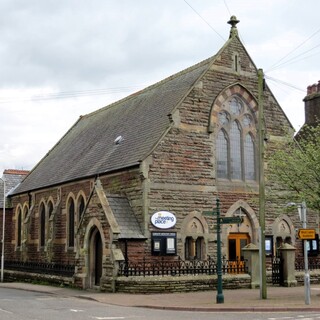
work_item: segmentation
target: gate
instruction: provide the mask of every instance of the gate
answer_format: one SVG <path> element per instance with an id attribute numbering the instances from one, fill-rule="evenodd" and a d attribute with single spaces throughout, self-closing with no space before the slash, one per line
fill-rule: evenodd
<path id="1" fill-rule="evenodd" d="M 277 284 L 281 286 L 285 285 L 284 284 L 284 275 L 283 273 L 284 265 L 282 257 L 279 255 L 272 257 L 272 284 Z"/>

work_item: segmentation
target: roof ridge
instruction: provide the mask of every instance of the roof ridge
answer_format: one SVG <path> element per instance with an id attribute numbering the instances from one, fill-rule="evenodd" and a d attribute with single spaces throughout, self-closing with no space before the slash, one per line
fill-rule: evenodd
<path id="1" fill-rule="evenodd" d="M 201 61 L 176 73 L 165 78 L 140 90 L 129 95 L 108 105 L 94 111 L 90 113 L 80 116 L 80 118 L 89 117 L 90 117 L 104 110 L 106 110 L 116 106 L 121 103 L 128 101 L 135 97 L 140 95 L 145 94 L 149 91 L 157 87 L 178 77 L 189 72 L 198 68 L 204 65 L 217 56 L 215 55 L 212 56 Z"/>

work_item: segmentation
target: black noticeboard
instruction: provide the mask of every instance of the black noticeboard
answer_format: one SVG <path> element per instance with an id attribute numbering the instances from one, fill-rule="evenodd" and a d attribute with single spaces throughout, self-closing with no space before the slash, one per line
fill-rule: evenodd
<path id="1" fill-rule="evenodd" d="M 152 254 L 155 255 L 159 255 L 163 256 L 168 255 L 176 255 L 176 233 L 174 232 L 152 232 Z"/>

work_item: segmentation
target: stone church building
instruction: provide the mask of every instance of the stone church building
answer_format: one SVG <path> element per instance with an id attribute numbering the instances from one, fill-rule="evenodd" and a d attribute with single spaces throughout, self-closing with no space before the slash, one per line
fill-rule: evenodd
<path id="1" fill-rule="evenodd" d="M 83 288 L 98 288 L 111 291 L 116 290 L 112 281 L 117 275 L 122 262 L 138 263 L 145 259 L 160 259 L 190 261 L 204 261 L 215 258 L 216 252 L 215 216 L 207 216 L 203 212 L 215 210 L 216 198 L 220 200 L 222 217 L 241 217 L 241 223 L 222 224 L 222 252 L 224 259 L 235 260 L 243 258 L 241 250 L 248 243 L 258 244 L 259 215 L 258 150 L 258 83 L 257 68 L 239 38 L 236 25 L 239 21 L 233 16 L 229 22 L 231 26 L 230 36 L 222 48 L 213 56 L 178 73 L 108 106 L 81 117 L 41 160 L 23 181 L 10 195 L 13 208 L 11 241 L 7 246 L 6 260 L 35 269 L 45 262 L 48 267 L 58 265 L 68 271 L 68 266 L 72 266 L 70 273 L 74 285 Z M 268 254 L 273 254 L 278 244 L 284 241 L 296 245 L 295 229 L 299 223 L 298 214 L 289 215 L 282 211 L 284 204 L 282 198 L 267 195 L 266 218 L 266 248 Z M 267 190 L 273 188 L 272 181 L 268 180 L 267 163 L 268 155 L 275 151 L 276 143 L 289 132 L 293 132 L 293 127 L 266 84 L 263 94 L 265 114 L 264 120 L 267 139 L 265 161 Z"/>

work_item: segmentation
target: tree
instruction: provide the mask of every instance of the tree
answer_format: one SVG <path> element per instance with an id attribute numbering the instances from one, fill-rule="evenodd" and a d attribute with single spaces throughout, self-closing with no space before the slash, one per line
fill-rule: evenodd
<path id="1" fill-rule="evenodd" d="M 320 211 L 320 125 L 315 126 L 304 126 L 303 128 L 295 138 L 288 138 L 287 142 L 282 146 L 275 149 L 277 149 L 271 157 L 269 164 L 270 173 L 275 182 L 284 190 L 293 191 L 296 195 L 298 201 L 306 201 L 308 208 Z"/>

